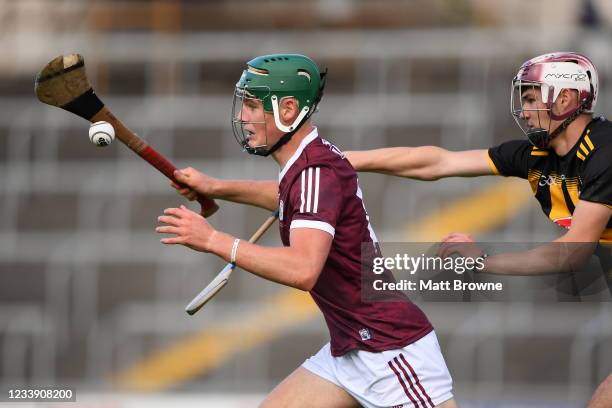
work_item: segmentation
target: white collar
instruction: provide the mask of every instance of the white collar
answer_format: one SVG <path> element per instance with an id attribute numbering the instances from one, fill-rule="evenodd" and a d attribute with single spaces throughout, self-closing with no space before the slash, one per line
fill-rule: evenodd
<path id="1" fill-rule="evenodd" d="M 289 169 L 293 164 L 300 156 L 307 145 L 318 137 L 318 132 L 315 126 L 314 129 L 303 139 L 294 153 L 287 162 L 284 167 L 279 174 L 279 182 L 280 182 Z"/>

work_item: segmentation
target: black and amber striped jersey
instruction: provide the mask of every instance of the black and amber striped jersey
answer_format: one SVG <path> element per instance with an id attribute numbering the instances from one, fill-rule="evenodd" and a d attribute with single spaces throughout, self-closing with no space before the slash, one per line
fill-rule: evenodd
<path id="1" fill-rule="evenodd" d="M 612 123 L 601 116 L 590 122 L 573 148 L 564 156 L 560 157 L 551 150 L 539 149 L 533 146 L 526 140 L 514 140 L 503 143 L 488 150 L 490 165 L 494 173 L 505 176 L 514 176 L 527 179 L 536 198 L 539 202 L 544 213 L 555 223 L 566 228 L 570 228 L 573 212 L 579 200 L 600 203 L 612 208 Z M 602 234 L 600 242 L 612 242 L 612 219 Z"/>

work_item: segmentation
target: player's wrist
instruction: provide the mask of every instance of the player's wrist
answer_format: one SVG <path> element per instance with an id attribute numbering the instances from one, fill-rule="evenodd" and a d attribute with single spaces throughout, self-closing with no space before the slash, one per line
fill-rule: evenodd
<path id="1" fill-rule="evenodd" d="M 212 253 L 223 258 L 225 260 L 229 262 L 231 257 L 232 248 L 234 241 L 235 237 L 220 231 L 215 230 L 210 236 L 207 244 L 208 252 Z"/>
<path id="2" fill-rule="evenodd" d="M 207 238 L 203 245 L 204 252 L 215 253 L 216 253 L 216 247 L 215 243 L 218 242 L 219 234 L 218 230 L 213 229 Z"/>
<path id="3" fill-rule="evenodd" d="M 200 195 L 204 195 L 211 198 L 223 198 L 222 192 L 223 190 L 222 180 L 217 179 L 213 178 L 207 178 L 206 180 L 202 180 L 198 186 L 197 186 L 196 190 Z"/>

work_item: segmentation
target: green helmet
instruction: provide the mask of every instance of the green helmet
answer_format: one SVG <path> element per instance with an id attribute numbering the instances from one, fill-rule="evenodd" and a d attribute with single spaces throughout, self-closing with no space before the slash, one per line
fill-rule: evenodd
<path id="1" fill-rule="evenodd" d="M 236 85 L 236 97 L 241 98 L 248 97 L 262 100 L 264 111 L 274 114 L 275 126 L 286 134 L 281 141 L 268 150 L 254 149 L 247 144 L 239 125 L 245 122 L 236 119 L 236 110 L 242 107 L 237 105 L 235 97 L 232 118 L 234 133 L 239 143 L 250 153 L 267 155 L 288 141 L 293 134 L 314 112 L 322 94 L 325 74 L 321 74 L 315 62 L 307 56 L 296 54 L 274 54 L 257 57 L 248 62 L 246 67 Z M 283 97 L 293 97 L 299 102 L 300 113 L 294 122 L 288 126 L 283 124 L 280 119 L 278 106 Z"/>

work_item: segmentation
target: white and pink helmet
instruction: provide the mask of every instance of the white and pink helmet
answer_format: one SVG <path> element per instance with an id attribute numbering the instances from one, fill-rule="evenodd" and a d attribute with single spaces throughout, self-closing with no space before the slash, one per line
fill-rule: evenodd
<path id="1" fill-rule="evenodd" d="M 598 93 L 598 74 L 594 65 L 586 56 L 573 52 L 557 52 L 538 56 L 523 63 L 512 82 L 511 105 L 511 111 L 521 129 L 528 134 L 529 130 L 524 129 L 518 121 L 523 111 L 521 96 L 526 89 L 536 87 L 540 89 L 543 103 L 546 105 L 546 109 L 540 109 L 547 112 L 553 120 L 570 120 L 562 127 L 565 128 L 580 112 L 592 113 L 596 105 Z M 562 89 L 570 89 L 577 90 L 579 94 L 579 105 L 576 109 L 557 115 L 552 110 L 553 104 Z"/>

